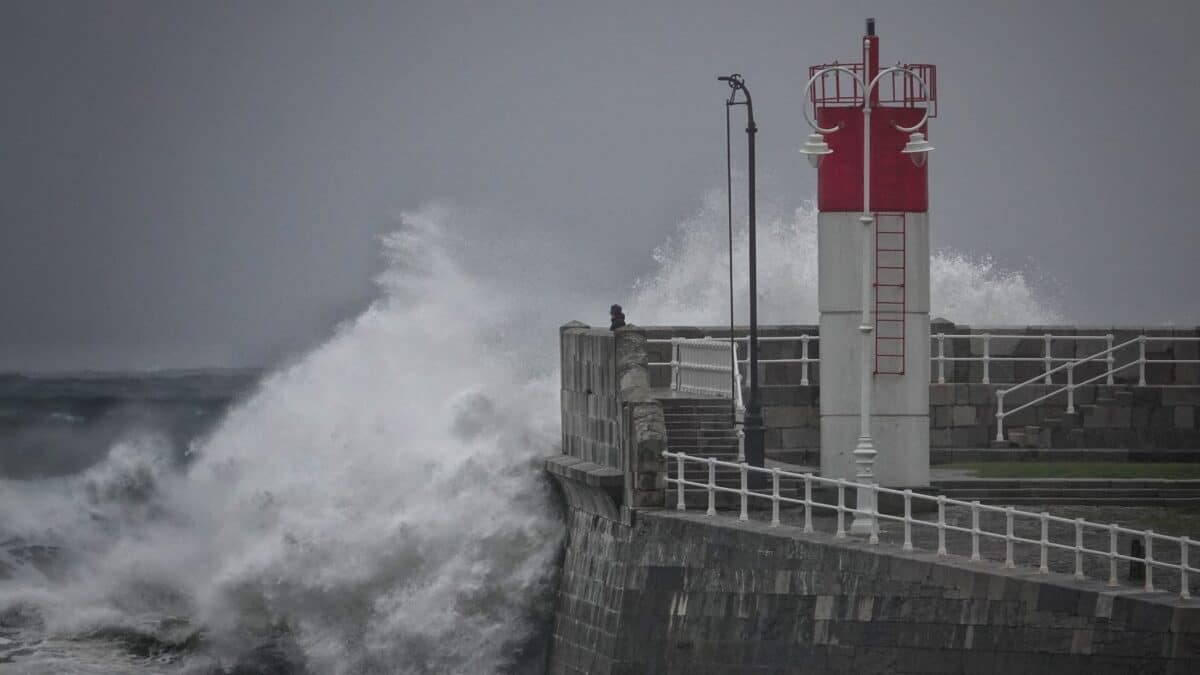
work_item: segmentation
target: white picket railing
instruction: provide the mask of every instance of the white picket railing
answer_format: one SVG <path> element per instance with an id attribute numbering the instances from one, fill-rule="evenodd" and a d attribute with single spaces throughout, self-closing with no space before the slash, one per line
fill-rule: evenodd
<path id="1" fill-rule="evenodd" d="M 1006 418 L 1031 406 L 1063 393 L 1067 394 L 1067 414 L 1075 413 L 1075 390 L 1103 379 L 1111 386 L 1114 381 L 1114 375 L 1135 366 L 1139 369 L 1139 386 L 1146 386 L 1145 368 L 1147 363 L 1200 364 L 1200 359 L 1148 359 L 1146 353 L 1146 343 L 1157 341 L 1184 342 L 1200 342 L 1200 338 L 1147 336 L 1141 335 L 1116 345 L 1111 345 L 1106 349 L 1084 357 L 1068 361 L 1039 375 L 1007 388 L 996 390 L 997 402 L 997 441 L 1004 441 L 1004 422 Z M 1060 387 L 1013 408 L 1005 410 L 1005 397 L 1026 387 L 1042 381 L 1050 384 L 1053 374 L 1065 370 L 1067 382 Z M 1075 369 L 1084 364 L 1103 359 L 1106 366 L 1104 371 L 1080 382 L 1075 382 Z M 1116 366 L 1115 353 L 1138 344 L 1138 356 Z M 1104 336 L 1111 343 L 1112 335 Z"/>
<path id="2" fill-rule="evenodd" d="M 835 538 L 847 538 L 846 515 L 862 514 L 874 523 L 867 540 L 872 544 L 879 544 L 879 519 L 903 523 L 903 551 L 914 550 L 912 532 L 914 526 L 934 528 L 937 532 L 937 556 L 947 557 L 946 532 L 958 532 L 971 535 L 971 561 L 981 561 L 980 538 L 1002 539 L 1005 544 L 1005 568 L 1015 568 L 1014 546 L 1020 544 L 1037 546 L 1040 554 L 1038 572 L 1049 574 L 1048 560 L 1051 549 L 1074 553 L 1074 578 L 1085 579 L 1084 556 L 1095 556 L 1108 562 L 1108 586 L 1119 586 L 1117 564 L 1121 560 L 1145 566 L 1144 591 L 1154 591 L 1154 571 L 1156 567 L 1179 572 L 1180 598 L 1189 599 L 1189 575 L 1200 572 L 1200 568 L 1190 567 L 1191 547 L 1198 545 L 1187 537 L 1168 536 L 1149 530 L 1136 530 L 1113 524 L 1102 524 L 1017 509 L 1011 506 L 994 506 L 914 492 L 910 489 L 899 490 L 841 479 L 824 478 L 810 473 L 796 473 L 774 468 L 767 469 L 664 450 L 663 456 L 667 464 L 666 479 L 668 495 L 673 484 L 677 495 L 676 510 L 686 510 L 685 488 L 702 488 L 707 494 L 706 516 L 716 516 L 716 493 L 737 494 L 740 498 L 739 520 L 749 520 L 749 499 L 765 499 L 771 502 L 771 526 L 780 526 L 781 505 L 804 506 L 803 533 L 813 533 L 813 511 L 818 508 L 836 511 Z M 896 495 L 903 498 L 903 516 L 868 511 L 846 506 L 846 489 L 872 489 L 876 505 L 880 494 Z M 1144 558 L 1121 553 L 1118 549 L 1119 534 L 1140 538 L 1144 546 Z M 972 526 L 966 527 L 946 523 L 946 506 L 970 508 Z M 938 517 L 932 522 L 912 517 L 913 499 L 936 503 Z M 1014 523 L 1018 518 L 1040 522 L 1040 537 L 1036 539 L 1014 535 Z M 980 528 L 980 514 L 987 512 L 1001 514 L 1005 516 L 1005 532 L 994 532 Z M 740 486 L 736 488 L 719 485 L 715 479 L 717 467 L 734 468 L 740 472 Z M 1153 558 L 1155 541 L 1179 547 L 1179 563 L 1173 563 Z M 1074 541 L 1070 543 L 1052 541 L 1049 535 L 1051 522 L 1073 526 Z M 1087 548 L 1084 544 L 1084 533 L 1089 530 L 1108 533 L 1108 550 Z M 837 490 L 837 504 L 828 504 L 813 500 L 813 485 L 834 486 Z M 771 476 L 770 494 L 751 490 L 748 476 L 753 471 Z M 685 463 L 705 465 L 708 469 L 706 483 L 685 479 Z M 788 497 L 781 494 L 781 479 L 803 481 L 803 498 Z M 675 465 L 675 476 L 671 476 L 671 459 Z"/>
<path id="3" fill-rule="evenodd" d="M 1113 347 L 1114 336 L 1110 334 L 1104 335 L 1056 335 L 1047 333 L 1040 336 L 1043 354 L 1039 356 L 1018 357 L 1014 356 L 996 356 L 992 354 L 992 340 L 1028 340 L 1039 339 L 1038 335 L 994 334 L 985 332 L 976 334 L 952 334 L 938 333 L 931 336 L 937 347 L 936 353 L 930 358 L 937 367 L 937 383 L 945 383 L 945 364 L 959 362 L 980 362 L 982 366 L 982 384 L 991 384 L 991 366 L 993 362 L 1011 363 L 1034 362 L 1043 363 L 1045 371 L 1042 375 L 1046 384 L 1052 384 L 1051 375 L 1056 362 L 1074 361 L 1075 357 L 1053 357 L 1053 346 L 1055 342 L 1082 342 L 1103 341 L 1109 350 Z M 969 342 L 982 341 L 981 356 L 946 356 L 946 342 L 956 340 Z M 1113 363 L 1110 354 L 1109 367 Z"/>
<path id="4" fill-rule="evenodd" d="M 800 386 L 808 386 L 810 382 L 810 364 L 819 363 L 819 358 L 810 358 L 810 343 L 819 340 L 818 336 L 803 334 L 796 336 L 767 336 L 759 337 L 759 343 L 780 342 L 801 342 L 801 356 L 797 358 L 759 359 L 759 364 L 780 363 L 797 363 L 802 364 Z M 670 366 L 672 370 L 672 388 L 675 388 L 676 377 L 679 360 L 678 353 L 676 346 L 679 340 L 687 340 L 683 338 L 665 338 L 663 339 L 648 339 L 647 342 L 653 344 L 672 344 L 672 354 L 671 361 L 665 362 L 651 362 L 647 364 L 652 367 L 663 367 Z M 735 343 L 747 343 L 750 339 L 746 336 L 732 338 Z M 748 357 L 742 358 L 736 359 L 739 365 L 748 365 L 749 361 Z M 729 338 L 713 338 L 705 337 L 700 340 L 715 339 L 728 344 Z"/>
<path id="5" fill-rule="evenodd" d="M 1113 369 L 1117 360 L 1114 335 L 1065 335 L 1046 333 L 1041 335 L 994 333 L 955 334 L 939 333 L 931 335 L 931 366 L 936 367 L 937 383 L 947 383 L 946 367 L 958 362 L 976 362 L 981 364 L 981 384 L 1003 384 L 993 382 L 993 364 L 1043 363 L 1043 371 L 1038 377 L 1045 385 L 1053 384 L 1053 375 L 1061 370 L 1055 365 L 1088 360 L 1099 353 L 1105 353 L 1108 370 L 1104 384 L 1114 385 L 1113 375 L 1121 369 Z M 816 335 L 803 334 L 795 336 L 772 336 L 759 338 L 759 343 L 780 342 L 798 342 L 802 345 L 800 358 L 759 359 L 760 365 L 782 363 L 802 364 L 800 386 L 809 386 L 811 377 L 811 364 L 820 363 L 820 358 L 810 356 L 810 345 L 821 339 Z M 1149 358 L 1146 353 L 1146 343 L 1197 342 L 1200 338 L 1179 336 L 1142 336 L 1137 357 L 1140 363 L 1138 386 L 1146 386 L 1145 364 L 1200 364 L 1200 358 L 1186 359 Z M 1037 356 L 1015 356 L 994 354 L 993 340 L 1041 340 L 1041 354 Z M 1097 352 L 1088 356 L 1054 356 L 1054 345 L 1064 343 L 1099 342 Z M 956 342 L 981 343 L 980 355 L 947 356 L 947 343 Z M 652 362 L 647 365 L 654 367 L 674 366 L 674 356 L 670 362 Z M 649 343 L 667 344 L 678 338 L 665 339 L 649 339 Z M 748 336 L 734 337 L 737 343 L 748 343 Z M 739 364 L 748 364 L 748 358 L 739 358 Z"/>

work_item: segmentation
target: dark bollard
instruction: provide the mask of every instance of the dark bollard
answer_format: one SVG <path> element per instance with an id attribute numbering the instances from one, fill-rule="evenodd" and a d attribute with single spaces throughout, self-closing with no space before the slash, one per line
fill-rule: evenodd
<path id="1" fill-rule="evenodd" d="M 1131 561 L 1129 566 L 1128 581 L 1144 581 L 1145 577 L 1145 564 L 1140 562 L 1135 562 Z M 1130 556 L 1134 558 L 1145 559 L 1145 554 L 1143 542 L 1139 539 L 1134 538 L 1130 542 Z"/>

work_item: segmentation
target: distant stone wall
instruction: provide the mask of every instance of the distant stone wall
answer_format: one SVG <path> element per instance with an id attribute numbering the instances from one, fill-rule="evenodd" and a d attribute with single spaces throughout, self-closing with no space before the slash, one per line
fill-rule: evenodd
<path id="1" fill-rule="evenodd" d="M 820 534 L 798 535 L 794 528 L 668 511 L 641 511 L 632 527 L 572 508 L 549 661 L 549 673 L 635 674 L 652 673 L 920 673 L 943 672 L 1014 673 L 1141 673 L 1200 672 L 1200 603 L 1129 589 L 1109 589 L 1097 582 L 1076 582 L 1064 575 L 1003 570 L 998 564 L 940 560 L 933 555 L 839 540 Z"/>
<path id="2" fill-rule="evenodd" d="M 1076 415 L 1067 415 L 1065 392 L 1005 417 L 1006 436 L 1026 447 L 1055 448 L 1118 448 L 1148 450 L 1159 449 L 1200 449 L 1200 428 L 1195 410 L 1200 406 L 1200 387 L 1179 386 L 1141 387 L 1117 384 L 1080 387 L 1075 393 Z M 933 384 L 930 391 L 931 421 L 931 447 L 942 448 L 986 447 L 996 436 L 997 386 L 977 384 Z M 1005 407 L 1009 410 L 1053 390 L 1055 386 L 1031 385 L 1005 398 Z"/>

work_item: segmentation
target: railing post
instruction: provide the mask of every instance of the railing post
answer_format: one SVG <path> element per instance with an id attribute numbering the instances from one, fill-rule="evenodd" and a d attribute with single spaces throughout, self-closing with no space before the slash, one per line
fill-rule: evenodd
<path id="1" fill-rule="evenodd" d="M 871 528 L 868 542 L 873 545 L 878 544 L 879 540 L 878 534 L 879 530 L 878 508 L 879 486 L 876 482 L 869 487 L 872 493 L 872 503 L 870 507 Z"/>
<path id="2" fill-rule="evenodd" d="M 1190 598 L 1190 594 L 1188 574 L 1188 549 L 1190 545 L 1189 540 L 1187 536 L 1180 536 L 1181 551 L 1180 558 L 1180 589 L 1180 597 L 1185 600 Z"/>
<path id="3" fill-rule="evenodd" d="M 940 557 L 946 557 L 947 553 L 946 545 L 945 518 L 945 495 L 937 495 L 938 516 L 937 525 L 938 544 L 937 555 Z"/>
<path id="4" fill-rule="evenodd" d="M 745 521 L 748 520 L 748 498 L 749 494 L 748 481 L 748 466 L 745 462 L 739 465 L 740 473 L 740 509 L 739 520 Z"/>
<path id="5" fill-rule="evenodd" d="M 846 535 L 844 527 L 845 495 L 845 483 L 844 479 L 839 479 L 837 483 L 837 528 L 835 534 L 835 538 L 845 538 Z"/>
<path id="6" fill-rule="evenodd" d="M 1075 545 L 1074 549 L 1075 567 L 1074 578 L 1080 581 L 1084 579 L 1082 555 L 1083 545 L 1083 518 L 1075 518 Z"/>
<path id="7" fill-rule="evenodd" d="M 1146 336 L 1142 334 L 1139 338 L 1139 386 L 1146 386 Z"/>
<path id="8" fill-rule="evenodd" d="M 707 460 L 708 476 L 707 499 L 707 508 L 706 515 L 711 516 L 716 515 L 715 502 L 716 487 L 715 474 L 715 458 L 709 457 Z"/>
<path id="9" fill-rule="evenodd" d="M 912 519 L 911 510 L 912 489 L 904 489 L 904 538 L 902 550 L 907 551 L 912 551 L 913 549 L 911 534 L 911 523 Z"/>
<path id="10" fill-rule="evenodd" d="M 1006 392 L 1003 390 L 997 390 L 997 410 L 996 414 L 997 426 L 997 434 L 995 440 L 998 442 L 1004 442 L 1004 396 Z"/>
<path id="11" fill-rule="evenodd" d="M 945 337 L 944 333 L 937 333 L 938 349 L 938 353 L 937 357 L 938 363 L 938 384 L 945 384 Z"/>
<path id="12" fill-rule="evenodd" d="M 1106 349 L 1108 352 L 1106 360 L 1108 373 L 1106 379 L 1106 384 L 1110 386 L 1114 385 L 1114 377 L 1113 368 L 1115 361 L 1115 356 L 1112 351 L 1114 344 L 1114 335 L 1110 333 L 1106 335 Z"/>
<path id="13" fill-rule="evenodd" d="M 780 525 L 780 471 L 778 467 L 772 468 L 772 517 L 770 525 L 773 527 Z"/>
<path id="14" fill-rule="evenodd" d="M 1039 570 L 1040 574 L 1048 574 L 1048 535 L 1049 513 L 1042 511 L 1041 516 L 1040 563 Z"/>
<path id="15" fill-rule="evenodd" d="M 983 364 L 982 383 L 985 384 L 990 384 L 990 334 L 986 333 L 983 336 L 983 353 L 982 360 Z"/>
<path id="16" fill-rule="evenodd" d="M 1052 335 L 1049 333 L 1045 333 L 1043 337 L 1044 341 L 1044 361 L 1046 372 L 1044 383 L 1048 385 L 1052 384 L 1052 376 L 1050 372 L 1053 368 L 1052 349 Z"/>
<path id="17" fill-rule="evenodd" d="M 980 531 L 979 518 L 979 511 L 980 501 L 971 501 L 971 518 L 972 522 L 971 533 L 971 542 L 972 546 L 971 557 L 972 561 L 980 561 L 979 540 Z"/>
<path id="18" fill-rule="evenodd" d="M 684 473 L 684 461 L 682 453 L 676 453 L 677 467 L 677 510 L 682 511 L 686 510 L 685 498 Z"/>
<path id="19" fill-rule="evenodd" d="M 1074 363 L 1068 365 L 1067 372 L 1067 384 L 1068 404 L 1066 412 L 1069 414 L 1075 413 L 1074 400 L 1074 375 L 1073 377 Z"/>
<path id="20" fill-rule="evenodd" d="M 1011 569 L 1015 567 L 1013 551 L 1014 541 L 1014 508 L 1008 505 L 1005 510 L 1006 522 L 1006 531 L 1005 540 L 1006 548 L 1005 567 Z"/>
<path id="21" fill-rule="evenodd" d="M 739 463 L 746 464 L 745 449 L 744 411 L 744 408 L 740 407 L 739 406 L 738 413 L 741 418 L 740 422 L 742 423 L 737 426 L 736 432 L 738 447 L 738 455 L 737 459 Z"/>
<path id="22" fill-rule="evenodd" d="M 804 504 L 805 508 L 804 521 L 804 526 L 803 531 L 806 533 L 813 533 L 812 514 L 813 507 L 812 494 L 812 473 L 804 473 Z"/>
<path id="23" fill-rule="evenodd" d="M 671 387 L 673 391 L 679 391 L 680 379 L 679 344 L 679 337 L 671 337 L 671 344 L 672 351 L 671 358 L 671 377 L 672 383 Z"/>
<path id="24" fill-rule="evenodd" d="M 809 337 L 806 333 L 801 335 L 802 352 L 801 357 L 802 361 L 801 380 L 801 386 L 809 386 Z"/>
<path id="25" fill-rule="evenodd" d="M 1154 590 L 1153 585 L 1153 554 L 1152 550 L 1153 544 L 1153 530 L 1146 530 L 1144 535 L 1145 549 L 1145 582 L 1144 591 L 1151 592 Z"/>
<path id="26" fill-rule="evenodd" d="M 1110 539 L 1109 560 L 1109 578 L 1107 584 L 1110 587 L 1115 587 L 1119 585 L 1117 571 L 1118 537 L 1118 525 L 1114 523 L 1109 526 Z"/>

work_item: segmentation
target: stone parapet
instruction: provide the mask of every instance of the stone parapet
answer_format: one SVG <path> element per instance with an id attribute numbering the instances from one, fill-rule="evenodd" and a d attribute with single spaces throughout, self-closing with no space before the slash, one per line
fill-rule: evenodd
<path id="1" fill-rule="evenodd" d="M 616 342 L 612 331 L 591 328 L 579 322 L 571 322 L 560 328 L 562 449 L 564 454 L 605 467 L 623 469 L 624 463 L 620 447 L 619 387 L 616 370 Z"/>
<path id="2" fill-rule="evenodd" d="M 615 506 L 635 507 L 658 506 L 662 505 L 665 486 L 661 453 L 666 447 L 666 433 L 661 404 L 651 396 L 646 337 L 641 329 L 630 325 L 614 331 L 593 328 L 578 322 L 563 325 L 560 332 L 562 444 L 563 459 L 548 462 L 547 469 L 558 478 L 610 487 L 613 476 L 619 476 L 621 488 L 614 495 Z M 608 518 L 611 510 L 606 508 L 597 512 Z"/>

